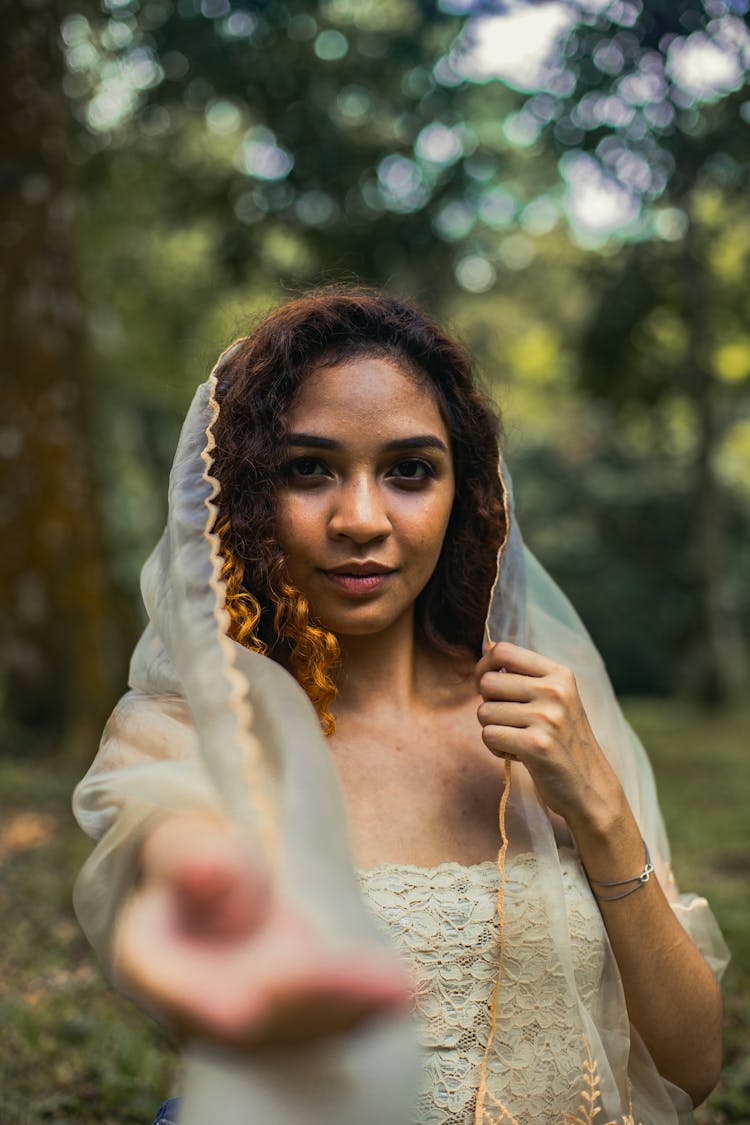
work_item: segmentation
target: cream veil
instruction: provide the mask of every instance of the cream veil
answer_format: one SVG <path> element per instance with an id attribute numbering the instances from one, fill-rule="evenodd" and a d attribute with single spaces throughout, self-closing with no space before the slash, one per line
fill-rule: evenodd
<path id="1" fill-rule="evenodd" d="M 142 574 L 142 593 L 150 621 L 132 657 L 129 688 L 108 722 L 97 757 L 74 795 L 74 811 L 84 831 L 99 841 L 75 884 L 75 907 L 82 926 L 106 966 L 114 912 L 132 883 L 138 846 L 146 823 L 162 811 L 209 806 L 240 827 L 267 857 L 279 894 L 294 900 L 334 951 L 382 942 L 362 903 L 346 837 L 341 797 L 315 711 L 294 678 L 274 662 L 229 639 L 217 537 L 211 533 L 218 485 L 211 475 L 212 425 L 219 409 L 214 394 L 224 355 L 196 394 L 183 427 L 170 478 L 168 523 Z M 314 1047 L 263 1053 L 241 1062 L 197 1044 L 185 1054 L 183 1125 L 402 1125 L 410 1123 L 419 1062 L 416 1030 L 405 1019 L 392 1019 Z M 678 894 L 670 873 L 668 845 L 646 754 L 622 715 L 599 655 L 570 603 L 525 547 L 513 516 L 488 614 L 490 638 L 515 640 L 573 668 L 595 735 L 617 771 L 676 914 L 717 973 L 726 962 L 726 949 L 705 899 Z M 560 1113 L 559 1125 L 674 1125 L 690 1104 L 685 1095 L 661 1079 L 629 1024 L 616 966 L 610 954 L 597 995 L 583 1002 L 573 972 L 558 850 L 549 821 L 522 766 L 514 763 L 505 819 L 510 851 L 536 853 L 552 965 L 566 984 L 570 1014 L 581 1035 L 581 1116 Z M 482 1125 L 513 1121 L 490 1080 L 478 1115 Z M 502 980 L 500 972 L 497 1033 L 490 1052 L 502 1041 Z M 497 1075 L 498 1055 L 488 1073 Z"/>

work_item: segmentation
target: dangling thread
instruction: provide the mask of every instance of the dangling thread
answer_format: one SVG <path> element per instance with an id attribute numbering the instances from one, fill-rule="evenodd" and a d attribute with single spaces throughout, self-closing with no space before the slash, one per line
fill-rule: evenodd
<path id="1" fill-rule="evenodd" d="M 487 1093 L 487 1073 L 489 1057 L 497 1028 L 497 1004 L 502 978 L 505 922 L 504 903 L 506 880 L 506 871 L 505 864 L 508 842 L 505 820 L 507 803 L 510 794 L 511 772 L 511 758 L 505 758 L 505 784 L 499 806 L 499 828 L 501 836 L 501 845 L 498 853 L 497 864 L 500 877 L 500 881 L 496 903 L 496 909 L 498 920 L 498 970 L 491 1001 L 491 1021 L 488 1039 L 481 1065 L 475 1112 L 475 1125 L 484 1125 L 485 1104 Z"/>
<path id="2" fill-rule="evenodd" d="M 496 910 L 498 921 L 498 968 L 491 1001 L 490 1014 L 491 1018 L 489 1036 L 481 1064 L 475 1111 L 475 1125 L 484 1125 L 485 1107 L 487 1095 L 487 1074 L 489 1058 L 497 1028 L 497 1005 L 502 979 L 505 922 L 504 905 L 506 882 L 506 871 L 505 867 L 508 842 L 506 827 L 506 808 L 510 793 L 511 775 L 511 758 L 506 755 L 504 787 L 499 806 L 498 816 L 501 844 L 497 858 L 497 863 L 500 879 L 496 903 Z M 490 608 L 499 581 L 501 560 L 509 538 L 511 513 L 508 491 L 502 472 L 502 454 L 499 459 L 498 470 L 501 487 L 504 517 L 504 536 L 498 552 L 496 575 L 490 594 Z M 493 644 L 487 620 L 484 629 L 486 648 L 491 648 Z"/>

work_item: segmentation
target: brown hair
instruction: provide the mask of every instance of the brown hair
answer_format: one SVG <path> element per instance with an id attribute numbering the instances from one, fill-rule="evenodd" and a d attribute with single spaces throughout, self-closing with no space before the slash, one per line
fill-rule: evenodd
<path id="1" fill-rule="evenodd" d="M 274 498 L 285 454 L 286 416 L 296 391 L 313 370 L 367 354 L 386 357 L 432 388 L 451 438 L 456 494 L 438 565 L 414 604 L 417 624 L 429 642 L 444 652 L 480 655 L 487 604 L 496 572 L 497 553 L 506 535 L 506 515 L 498 467 L 499 419 L 487 396 L 477 386 L 470 354 L 413 305 L 373 289 L 334 286 L 307 293 L 275 310 L 228 353 L 219 372 L 216 393 L 220 409 L 212 430 L 216 444 L 213 471 L 220 484 L 216 530 L 221 538 L 231 635 L 239 642 L 273 657 L 291 671 L 315 704 L 327 734 L 334 729 L 329 709 L 336 693 L 333 674 L 340 652 L 337 638 L 313 619 L 306 598 L 287 580 L 282 552 L 276 536 Z"/>

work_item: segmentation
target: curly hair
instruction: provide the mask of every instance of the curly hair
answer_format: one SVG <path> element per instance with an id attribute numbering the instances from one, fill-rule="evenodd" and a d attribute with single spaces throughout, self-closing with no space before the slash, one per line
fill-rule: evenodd
<path id="1" fill-rule="evenodd" d="M 497 553 L 507 534 L 504 493 L 498 470 L 500 421 L 489 399 L 477 386 L 472 360 L 466 349 L 410 303 L 372 289 L 334 285 L 309 292 L 275 310 L 227 353 L 218 374 L 216 394 L 220 409 L 212 430 L 215 442 L 213 473 L 220 483 L 216 531 L 220 537 L 231 637 L 250 648 L 267 654 L 289 669 L 313 701 L 327 735 L 335 730 L 330 708 L 336 695 L 335 670 L 341 654 L 338 639 L 314 619 L 305 596 L 289 582 L 275 528 L 275 497 L 286 452 L 287 414 L 297 389 L 314 370 L 363 356 L 387 358 L 433 392 L 451 439 L 456 494 L 437 567 L 415 602 L 415 621 L 429 643 L 445 653 L 480 655 L 487 604 L 496 575 Z"/>

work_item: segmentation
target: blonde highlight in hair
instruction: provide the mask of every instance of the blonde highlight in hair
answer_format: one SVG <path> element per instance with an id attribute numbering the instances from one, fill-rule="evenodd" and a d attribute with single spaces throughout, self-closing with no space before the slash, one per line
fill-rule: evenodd
<path id="1" fill-rule="evenodd" d="M 318 712 L 324 735 L 329 736 L 335 732 L 335 721 L 330 708 L 337 694 L 334 671 L 340 660 L 340 645 L 335 635 L 311 621 L 308 599 L 284 577 L 283 560 L 277 559 L 269 575 L 267 595 L 273 609 L 275 635 L 286 642 L 288 668 L 306 692 Z M 229 635 L 246 648 L 267 655 L 270 648 L 257 632 L 263 611 L 260 602 L 245 586 L 245 565 L 231 550 L 227 542 L 230 531 L 229 521 L 225 518 L 218 522 L 215 531 L 220 540 L 223 564 L 221 577 L 225 585 L 225 605 L 230 618 Z"/>
<path id="2" fill-rule="evenodd" d="M 261 618 L 262 608 L 257 599 L 244 588 L 244 565 L 229 549 L 226 539 L 229 528 L 228 520 L 224 519 L 215 527 L 215 532 L 219 537 L 223 562 L 221 577 L 225 587 L 225 605 L 230 617 L 229 635 L 240 644 L 265 656 L 268 652 L 268 646 L 258 635 L 256 630 Z"/>
<path id="3" fill-rule="evenodd" d="M 271 576 L 271 599 L 275 606 L 274 623 L 277 634 L 288 642 L 288 660 L 290 670 L 309 696 L 319 714 L 324 734 L 329 737 L 335 730 L 335 720 L 329 709 L 338 693 L 333 672 L 340 662 L 341 650 L 337 637 L 331 632 L 313 622 L 310 615 L 309 604 L 304 595 L 283 577 L 283 563 L 280 559 Z"/>

